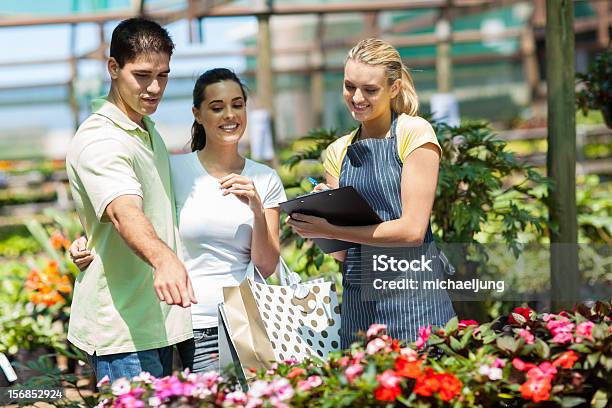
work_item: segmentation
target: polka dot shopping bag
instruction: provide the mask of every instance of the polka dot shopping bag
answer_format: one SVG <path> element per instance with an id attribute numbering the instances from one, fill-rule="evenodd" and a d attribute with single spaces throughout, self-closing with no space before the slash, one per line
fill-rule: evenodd
<path id="1" fill-rule="evenodd" d="M 224 288 L 224 302 L 220 307 L 220 337 L 226 331 L 228 348 L 225 352 L 224 341 L 220 339 L 220 357 L 221 369 L 229 362 L 239 365 L 246 378 L 249 378 L 249 368 L 270 368 L 273 362 L 292 360 L 301 361 L 308 357 L 324 358 L 332 351 L 338 350 L 340 346 L 339 334 L 340 322 L 340 313 L 335 284 L 321 279 L 306 282 L 302 282 L 298 274 L 290 271 L 285 263 L 281 259 L 280 276 L 280 285 L 269 285 L 262 279 L 246 278 L 239 287 Z M 230 353 L 233 345 L 235 351 L 233 358 Z"/>

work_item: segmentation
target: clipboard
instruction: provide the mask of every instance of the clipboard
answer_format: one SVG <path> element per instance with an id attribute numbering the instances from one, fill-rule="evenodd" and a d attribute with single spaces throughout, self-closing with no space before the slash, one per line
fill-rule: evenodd
<path id="1" fill-rule="evenodd" d="M 350 185 L 336 189 L 326 190 L 297 197 L 279 204 L 282 210 L 290 215 L 295 212 L 324 218 L 332 224 L 342 226 L 361 226 L 379 224 L 382 220 L 361 195 Z M 339 251 L 358 246 L 359 244 L 345 241 L 319 238 L 312 239 L 323 252 L 327 253 Z"/>

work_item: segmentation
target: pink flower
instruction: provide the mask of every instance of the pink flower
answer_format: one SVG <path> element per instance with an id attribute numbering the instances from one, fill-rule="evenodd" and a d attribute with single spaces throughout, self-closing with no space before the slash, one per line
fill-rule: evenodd
<path id="1" fill-rule="evenodd" d="M 400 382 L 401 378 L 397 376 L 393 370 L 388 369 L 381 374 L 376 376 L 377 381 L 385 388 L 392 388 L 398 386 Z"/>
<path id="2" fill-rule="evenodd" d="M 273 388 L 271 384 L 266 381 L 262 380 L 256 380 L 250 387 L 248 393 L 249 397 L 259 398 L 263 396 L 269 396 L 273 393 Z"/>
<path id="3" fill-rule="evenodd" d="M 563 316 L 558 316 L 558 319 L 550 319 L 547 323 L 547 329 L 552 333 L 553 337 L 552 341 L 558 344 L 564 344 L 573 340 L 572 333 L 575 325 L 569 321 L 570 320 Z"/>
<path id="4" fill-rule="evenodd" d="M 424 326 L 419 327 L 418 332 L 419 332 L 419 336 L 415 344 L 419 350 L 423 348 L 429 338 L 431 334 L 431 325 L 427 325 L 429 326 L 423 327 Z"/>
<path id="5" fill-rule="evenodd" d="M 364 359 L 366 354 L 362 351 L 360 351 L 353 354 L 353 363 L 355 364 L 360 362 Z"/>
<path id="6" fill-rule="evenodd" d="M 367 353 L 370 355 L 376 354 L 387 346 L 386 342 L 380 338 L 374 338 L 367 344 L 366 349 Z"/>
<path id="7" fill-rule="evenodd" d="M 383 324 L 372 324 L 367 331 L 367 337 L 370 338 L 375 336 L 387 329 L 387 326 Z"/>
<path id="8" fill-rule="evenodd" d="M 141 400 L 134 396 L 130 394 L 124 394 L 119 397 L 115 402 L 115 407 L 120 408 L 143 408 L 145 404 Z"/>
<path id="9" fill-rule="evenodd" d="M 528 363 L 523 362 L 522 360 L 518 358 L 513 358 L 512 363 L 513 367 L 519 371 L 526 371 L 534 367 L 536 367 L 534 364 Z"/>
<path id="10" fill-rule="evenodd" d="M 527 375 L 528 379 L 534 379 L 539 380 L 545 378 L 552 379 L 557 372 L 557 368 L 549 362 L 544 362 L 537 366 L 532 367 L 528 370 Z"/>
<path id="11" fill-rule="evenodd" d="M 245 406 L 245 408 L 257 408 L 262 406 L 263 404 L 263 400 L 259 398 L 257 398 L 253 397 L 255 398 L 250 398 Z"/>
<path id="12" fill-rule="evenodd" d="M 581 343 L 583 339 L 584 338 L 589 339 L 587 340 L 593 341 L 592 332 L 592 330 L 595 325 L 592 321 L 589 321 L 578 324 L 575 331 L 576 335 L 576 343 Z"/>
<path id="13" fill-rule="evenodd" d="M 276 379 L 272 381 L 271 385 L 274 398 L 280 401 L 286 401 L 292 398 L 294 394 L 294 391 L 289 381 L 284 378 Z"/>
<path id="14" fill-rule="evenodd" d="M 519 336 L 523 338 L 524 339 L 526 344 L 534 344 L 535 336 L 528 330 L 530 329 L 521 329 L 519 332 Z"/>
<path id="15" fill-rule="evenodd" d="M 110 383 L 110 380 L 108 375 L 105 375 L 97 384 L 96 386 L 99 388 Z"/>
<path id="16" fill-rule="evenodd" d="M 474 320 L 461 320 L 458 325 L 458 329 L 462 329 L 469 327 L 467 326 L 478 325 L 478 322 Z"/>
<path id="17" fill-rule="evenodd" d="M 173 376 L 169 376 L 161 379 L 157 379 L 153 381 L 152 388 L 156 391 L 155 395 L 159 397 L 162 401 L 163 400 L 172 396 L 183 396 L 184 392 L 184 385 L 177 377 Z"/>
<path id="18" fill-rule="evenodd" d="M 313 375 L 304 380 L 299 381 L 297 385 L 298 390 L 303 391 L 307 391 L 313 388 L 315 388 L 321 385 L 322 381 L 321 377 L 314 375 Z"/>
<path id="19" fill-rule="evenodd" d="M 360 375 L 363 371 L 363 366 L 360 364 L 354 364 L 350 366 L 345 370 L 345 375 L 350 384 L 351 383 L 352 383 L 356 377 Z"/>
<path id="20" fill-rule="evenodd" d="M 225 396 L 224 404 L 222 405 L 240 405 L 238 406 L 244 405 L 247 403 L 248 399 L 247 395 L 243 392 L 239 390 L 238 391 L 234 391 L 229 393 Z"/>
<path id="21" fill-rule="evenodd" d="M 341 367 L 345 367 L 349 364 L 350 360 L 350 357 L 346 356 L 343 356 L 338 362 L 339 366 Z"/>
<path id="22" fill-rule="evenodd" d="M 492 366 L 498 368 L 505 367 L 506 361 L 502 359 L 498 358 L 496 358 L 494 362 L 493 361 Z"/>

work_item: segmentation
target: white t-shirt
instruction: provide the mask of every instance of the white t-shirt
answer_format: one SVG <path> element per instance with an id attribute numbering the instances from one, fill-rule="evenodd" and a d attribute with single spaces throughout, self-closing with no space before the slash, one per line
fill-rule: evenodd
<path id="1" fill-rule="evenodd" d="M 194 329 L 214 327 L 218 326 L 217 315 L 217 304 L 223 301 L 222 288 L 226 286 L 237 286 L 244 280 L 251 257 L 251 241 L 253 221 L 253 214 L 248 204 L 241 202 L 233 193 L 223 196 L 218 179 L 209 175 L 200 162 L 196 152 L 170 156 L 171 172 L 174 186 L 183 261 L 190 276 L 198 303 L 191 306 Z M 241 174 L 252 179 L 265 208 L 275 208 L 286 199 L 282 183 L 276 172 L 268 166 L 246 159 L 244 168 Z"/>

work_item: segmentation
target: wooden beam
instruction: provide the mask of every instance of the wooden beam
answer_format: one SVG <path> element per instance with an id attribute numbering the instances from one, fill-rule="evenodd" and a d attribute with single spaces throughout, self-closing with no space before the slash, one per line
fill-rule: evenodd
<path id="1" fill-rule="evenodd" d="M 598 42 L 600 47 L 605 48 L 609 47 L 610 43 L 610 38 L 609 33 L 610 23 L 609 14 L 610 8 L 610 3 L 606 2 L 597 2 L 595 5 L 595 9 L 597 12 L 599 18 L 597 30 L 597 34 Z"/>
<path id="2" fill-rule="evenodd" d="M 275 118 L 274 93 L 274 84 L 272 62 L 272 49 L 271 40 L 270 15 L 259 15 L 258 20 L 257 47 L 256 70 L 256 89 L 257 99 L 261 108 L 266 109 L 270 115 L 272 138 L 274 154 L 273 163 L 277 164 L 276 147 Z"/>
<path id="3" fill-rule="evenodd" d="M 546 0 L 546 40 L 548 123 L 547 173 L 555 185 L 549 192 L 548 203 L 550 223 L 551 257 L 551 281 L 552 307 L 553 311 L 570 308 L 578 299 L 578 292 L 580 288 L 580 272 L 578 267 L 576 190 L 575 182 L 576 166 L 575 80 L 574 19 L 573 0 Z"/>
<path id="4" fill-rule="evenodd" d="M 446 4 L 446 0 L 382 0 L 378 1 L 360 1 L 352 3 L 298 4 L 278 4 L 268 8 L 255 7 L 236 5 L 221 5 L 209 7 L 203 2 L 198 2 L 194 17 L 227 17 L 273 15 L 324 14 L 370 12 L 397 10 L 412 10 L 436 8 Z M 73 15 L 47 16 L 3 16 L 0 22 L 0 27 L 85 23 L 92 23 L 121 20 L 136 16 L 134 9 L 116 12 L 81 13 Z M 189 17 L 187 8 L 174 11 L 151 11 L 146 13 L 147 17 L 160 21 L 169 22 Z M 454 7 L 473 7 L 494 4 L 496 0 L 454 0 Z"/>
<path id="5" fill-rule="evenodd" d="M 310 63 L 312 70 L 310 77 L 311 83 L 311 99 L 312 115 L 314 127 L 321 127 L 323 124 L 323 113 L 325 105 L 325 93 L 324 72 L 325 52 L 323 44 L 325 36 L 325 23 L 323 14 L 317 15 L 316 30 L 316 43 L 310 54 Z"/>
<path id="6" fill-rule="evenodd" d="M 448 4 L 442 9 L 440 18 L 436 24 L 436 30 L 435 34 L 437 43 L 436 48 L 436 73 L 437 91 L 440 93 L 450 93 L 452 86 L 452 60 L 451 55 L 452 33 L 452 28 L 451 23 L 448 17 L 449 13 L 449 9 L 451 1 L 448 1 Z"/>

